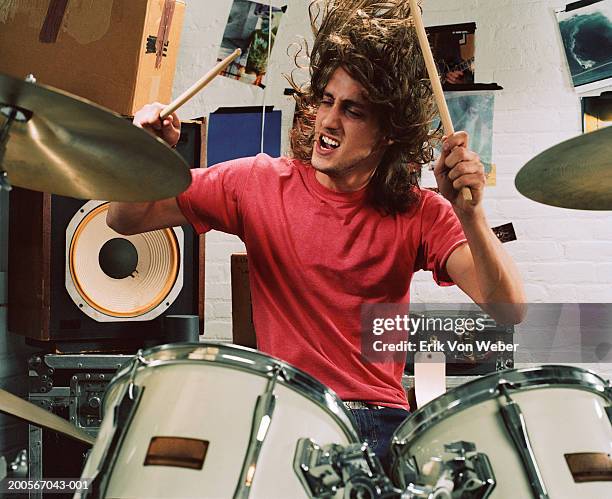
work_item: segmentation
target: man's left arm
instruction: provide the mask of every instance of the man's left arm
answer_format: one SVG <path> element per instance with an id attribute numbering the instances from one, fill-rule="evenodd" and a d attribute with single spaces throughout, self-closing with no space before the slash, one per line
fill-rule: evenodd
<path id="1" fill-rule="evenodd" d="M 444 140 L 442 155 L 434 171 L 441 194 L 450 201 L 463 229 L 468 243 L 460 246 L 449 256 L 446 265 L 447 273 L 456 284 L 498 322 L 515 324 L 521 322 L 526 312 L 524 291 L 521 278 L 516 266 L 488 225 L 482 204 L 485 181 L 484 168 L 477 154 L 468 149 L 468 135 L 464 132 L 457 132 Z M 468 187 L 472 193 L 472 201 L 465 200 L 461 192 L 462 187 Z"/>

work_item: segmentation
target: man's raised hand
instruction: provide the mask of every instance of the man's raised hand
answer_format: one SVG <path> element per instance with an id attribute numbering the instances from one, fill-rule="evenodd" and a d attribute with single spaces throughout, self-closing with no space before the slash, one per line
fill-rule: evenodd
<path id="1" fill-rule="evenodd" d="M 157 102 L 146 105 L 136 113 L 133 120 L 133 124 L 138 127 L 144 129 L 163 140 L 173 148 L 178 141 L 180 136 L 180 121 L 176 113 L 173 113 L 162 121 L 160 118 L 160 113 L 166 107 L 163 104 Z"/>

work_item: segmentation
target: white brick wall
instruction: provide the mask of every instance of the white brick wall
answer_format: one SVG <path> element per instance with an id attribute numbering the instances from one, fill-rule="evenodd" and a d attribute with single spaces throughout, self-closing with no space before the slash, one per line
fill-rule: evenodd
<path id="1" fill-rule="evenodd" d="M 513 221 L 519 241 L 506 245 L 524 276 L 529 300 L 536 302 L 612 302 L 612 219 L 609 213 L 561 209 L 537 204 L 520 195 L 514 187 L 514 176 L 525 163 L 536 154 L 561 141 L 579 134 L 581 130 L 580 101 L 572 87 L 553 10 L 566 4 L 565 0 L 427 0 L 423 6 L 426 26 L 476 21 L 477 25 L 476 79 L 481 82 L 496 82 L 505 88 L 496 93 L 494 132 L 494 161 L 497 166 L 497 186 L 487 189 L 486 207 L 491 225 Z M 232 0 L 216 0 L 204 2 L 188 1 L 186 28 L 184 32 L 175 89 L 181 91 L 213 65 Z M 231 236 L 216 233 L 207 235 L 207 302 L 206 337 L 231 338 L 229 254 L 243 248 L 241 242 Z M 280 74 L 291 69 L 292 63 L 285 50 L 297 35 L 308 35 L 306 0 L 288 0 L 289 7 L 274 48 L 266 93 L 266 101 L 284 109 L 292 107 L 281 93 L 286 85 Z M 196 117 L 223 105 L 261 105 L 263 91 L 234 81 L 219 78 L 182 112 L 183 117 Z M 439 289 L 428 274 L 421 273 L 415 277 L 412 294 L 415 300 L 456 302 L 466 300 L 455 288 Z"/>

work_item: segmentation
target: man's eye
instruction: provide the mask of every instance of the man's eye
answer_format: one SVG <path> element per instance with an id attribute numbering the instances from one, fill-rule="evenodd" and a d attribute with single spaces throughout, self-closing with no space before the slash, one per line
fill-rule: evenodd
<path id="1" fill-rule="evenodd" d="M 363 116 L 363 114 L 362 113 L 351 109 L 347 109 L 346 111 L 348 115 L 354 118 L 362 118 Z"/>
<path id="2" fill-rule="evenodd" d="M 333 101 L 324 99 L 324 100 L 321 101 L 321 105 L 324 105 L 329 106 L 333 105 Z"/>

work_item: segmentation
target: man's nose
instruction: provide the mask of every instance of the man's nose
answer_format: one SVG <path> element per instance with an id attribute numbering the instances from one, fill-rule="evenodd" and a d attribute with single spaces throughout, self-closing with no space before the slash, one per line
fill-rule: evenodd
<path id="1" fill-rule="evenodd" d="M 321 123 L 324 128 L 331 129 L 338 129 L 340 125 L 340 111 L 339 107 L 335 104 L 330 107 L 324 115 L 323 119 Z"/>

